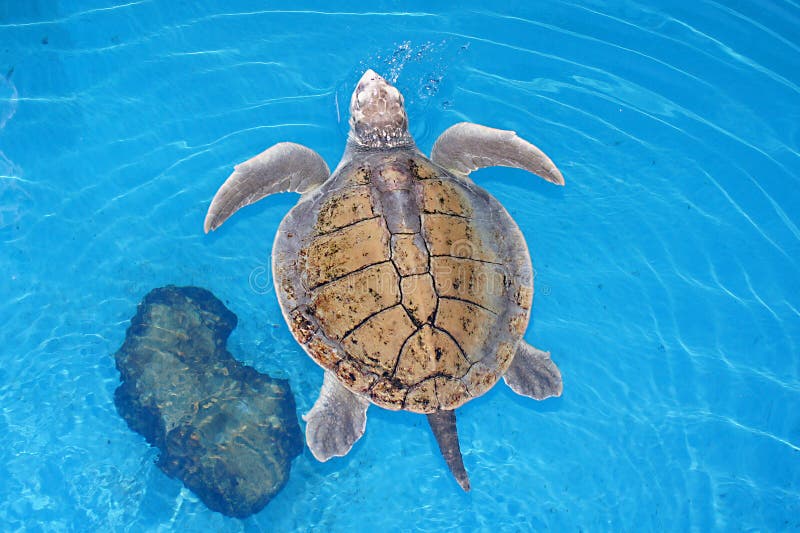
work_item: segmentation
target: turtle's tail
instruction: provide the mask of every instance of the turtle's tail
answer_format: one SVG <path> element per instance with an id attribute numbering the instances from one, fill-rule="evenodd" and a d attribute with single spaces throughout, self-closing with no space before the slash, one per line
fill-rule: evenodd
<path id="1" fill-rule="evenodd" d="M 450 470 L 464 491 L 470 491 L 470 482 L 464 466 L 460 449 L 457 431 L 455 411 L 451 410 L 443 411 L 427 414 L 428 421 L 435 436 L 441 452 Z"/>

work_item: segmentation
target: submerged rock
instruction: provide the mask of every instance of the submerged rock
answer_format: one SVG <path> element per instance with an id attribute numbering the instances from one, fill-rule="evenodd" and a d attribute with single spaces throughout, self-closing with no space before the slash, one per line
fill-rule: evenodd
<path id="1" fill-rule="evenodd" d="M 236 361 L 226 349 L 226 340 L 238 321 L 236 316 L 208 291 L 202 288 L 169 286 L 152 290 L 143 300 L 131 322 L 124 344 L 114 356 L 123 383 L 115 392 L 115 406 L 129 426 L 162 451 L 157 464 L 168 475 L 179 478 L 211 509 L 230 516 L 245 517 L 261 510 L 287 482 L 292 459 L 301 453 L 303 444 L 289 383 L 285 380 L 274 379 Z"/>

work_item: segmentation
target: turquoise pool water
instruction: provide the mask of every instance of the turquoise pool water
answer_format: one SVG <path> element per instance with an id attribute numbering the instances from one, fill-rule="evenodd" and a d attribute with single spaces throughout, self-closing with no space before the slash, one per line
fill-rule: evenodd
<path id="1" fill-rule="evenodd" d="M 504 531 L 785 531 L 800 528 L 800 10 L 795 2 L 515 2 L 502 9 L 472 0 L 450 7 L 425 3 L 288 3 L 281 7 L 258 2 L 53 1 L 0 2 L 0 529 L 39 531 L 222 531 L 487 530 Z M 208 202 L 234 165 L 278 141 L 291 140 L 317 149 L 333 168 L 344 147 L 349 94 L 363 70 L 370 67 L 394 81 L 406 95 L 413 135 L 426 152 L 443 129 L 462 119 L 515 130 L 547 151 L 566 176 L 567 186 L 559 190 L 518 170 L 490 169 L 472 175 L 510 210 L 528 240 L 536 270 L 536 300 L 527 340 L 551 352 L 564 375 L 564 397 L 539 403 L 519 398 L 502 384 L 459 410 L 459 431 L 473 490 L 464 495 L 449 475 L 423 417 L 371 408 L 366 435 L 347 457 L 320 465 L 307 450 L 295 460 L 290 483 L 261 513 L 243 521 L 216 514 L 154 466 L 155 452 L 117 416 L 112 398 L 119 379 L 113 359 L 138 302 L 149 289 L 171 283 L 207 287 L 240 317 L 228 347 L 241 361 L 291 381 L 300 415 L 312 406 L 323 376 L 289 335 L 265 274 L 276 226 L 297 197 L 275 196 L 241 212 L 213 236 L 202 233 Z"/>

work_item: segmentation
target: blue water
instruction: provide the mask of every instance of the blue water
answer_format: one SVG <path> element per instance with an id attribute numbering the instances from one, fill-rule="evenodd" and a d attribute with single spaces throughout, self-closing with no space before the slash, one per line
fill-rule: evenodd
<path id="1" fill-rule="evenodd" d="M 472 0 L 450 7 L 414 4 L 293 2 L 278 10 L 260 2 L 80 1 L 0 1 L 0 530 L 352 531 L 366 529 L 531 531 L 785 531 L 800 528 L 800 9 L 795 2 L 515 2 L 503 9 Z M 323 375 L 290 338 L 265 273 L 275 229 L 297 197 L 275 196 L 239 213 L 214 235 L 204 236 L 201 225 L 210 200 L 233 166 L 279 140 L 306 143 L 335 167 L 344 146 L 348 98 L 355 82 L 368 66 L 391 79 L 406 94 L 413 135 L 426 152 L 443 129 L 462 119 L 515 130 L 544 149 L 562 169 L 568 185 L 561 190 L 516 169 L 486 169 L 472 176 L 510 210 L 528 240 L 536 270 L 536 297 L 527 340 L 552 353 L 564 376 L 564 397 L 538 403 L 516 396 L 502 384 L 458 411 L 462 449 L 474 490 L 464 495 L 447 472 L 423 417 L 371 408 L 366 435 L 344 459 L 319 464 L 307 450 L 295 460 L 289 484 L 262 512 L 244 521 L 219 516 L 154 466 L 155 452 L 117 416 L 112 398 L 119 379 L 112 357 L 143 294 L 156 286 L 193 284 L 212 289 L 240 318 L 228 348 L 239 358 L 265 372 L 290 379 L 300 415 L 312 406 Z"/>

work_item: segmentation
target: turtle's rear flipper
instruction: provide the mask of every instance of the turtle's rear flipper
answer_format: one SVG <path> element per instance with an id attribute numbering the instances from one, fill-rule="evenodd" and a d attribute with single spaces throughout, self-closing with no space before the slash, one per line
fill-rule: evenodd
<path id="1" fill-rule="evenodd" d="M 455 411 L 451 410 L 439 411 L 427 415 L 428 421 L 435 436 L 441 452 L 447 464 L 457 481 L 464 491 L 470 491 L 470 482 L 463 463 L 457 432 Z"/>
<path id="2" fill-rule="evenodd" d="M 554 396 L 561 396 L 563 389 L 563 385 L 560 371 L 550 358 L 550 353 L 542 351 L 521 340 L 511 365 L 505 374 L 504 379 L 511 389 L 521 395 L 541 400 Z"/>
<path id="3" fill-rule="evenodd" d="M 307 147 L 293 143 L 286 142 L 276 144 L 258 155 L 236 166 L 234 171 L 216 193 L 205 218 L 204 229 L 206 233 L 217 228 L 238 209 L 256 202 L 270 194 L 285 192 L 295 192 L 304 193 L 314 189 L 327 180 L 330 174 L 327 165 L 320 155 Z"/>
<path id="4" fill-rule="evenodd" d="M 324 375 L 324 382 L 319 396 L 312 409 L 302 418 L 307 422 L 306 431 L 306 440 L 310 450 L 316 459 L 323 462 L 333 457 L 346 455 L 355 443 L 364 433 L 366 422 L 366 413 L 369 402 L 343 387 L 331 372 L 326 371 Z"/>

